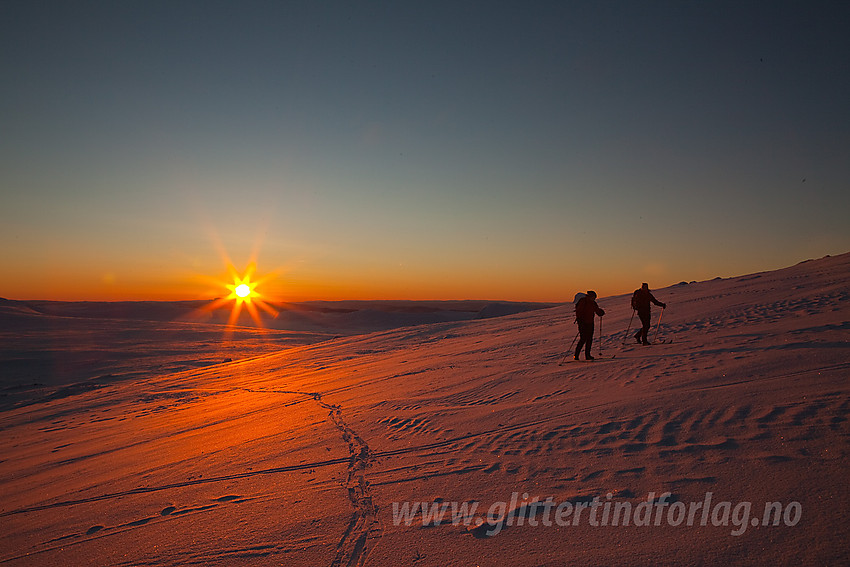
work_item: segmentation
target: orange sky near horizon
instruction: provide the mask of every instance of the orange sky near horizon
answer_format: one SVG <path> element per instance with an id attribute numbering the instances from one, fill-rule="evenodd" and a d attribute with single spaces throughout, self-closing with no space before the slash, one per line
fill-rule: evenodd
<path id="1" fill-rule="evenodd" d="M 514 260 L 504 265 L 500 262 L 482 262 L 465 270 L 449 263 L 412 266 L 367 261 L 359 269 L 356 262 L 305 260 L 275 267 L 264 260 L 260 253 L 253 281 L 262 280 L 256 289 L 269 301 L 352 300 L 459 300 L 466 299 L 559 302 L 571 301 L 576 293 L 593 289 L 602 297 L 630 292 L 646 280 L 655 290 L 682 281 L 690 281 L 733 276 L 791 265 L 806 258 L 734 264 L 725 269 L 702 262 L 689 263 L 687 258 L 667 263 L 657 258 L 642 262 L 633 258 L 620 258 L 615 262 L 602 258 L 588 258 L 575 266 L 561 262 L 546 267 L 527 260 L 524 264 Z M 57 254 L 49 261 L 28 265 L 22 258 L 14 274 L 3 277 L 1 296 L 8 299 L 76 301 L 207 300 L 226 296 L 233 281 L 226 258 L 215 252 L 190 258 L 172 257 L 169 262 L 147 255 L 135 259 L 125 258 L 99 265 L 96 258 L 81 259 Z M 234 268 L 239 275 L 244 275 L 249 259 Z"/>
<path id="2" fill-rule="evenodd" d="M 849 5 L 660 2 L 481 4 L 480 9 L 447 3 L 387 3 L 365 10 L 355 3 L 264 3 L 250 5 L 186 2 L 99 2 L 82 9 L 70 2 L 5 2 L 0 25 L 0 297 L 39 300 L 192 300 L 226 296 L 227 262 L 278 275 L 259 291 L 286 301 L 368 299 L 571 301 L 576 292 L 594 289 L 602 296 L 631 292 L 645 280 L 651 287 L 751 273 L 850 250 L 850 128 L 850 74 L 835 71 L 850 66 Z"/>

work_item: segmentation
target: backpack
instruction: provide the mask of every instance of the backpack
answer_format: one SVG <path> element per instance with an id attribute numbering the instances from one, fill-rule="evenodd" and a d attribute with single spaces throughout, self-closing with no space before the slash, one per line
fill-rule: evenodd
<path id="1" fill-rule="evenodd" d="M 574 307 L 574 313 L 575 317 L 574 322 L 578 322 L 578 314 L 580 306 L 587 294 L 581 292 L 576 293 L 573 301 Z"/>

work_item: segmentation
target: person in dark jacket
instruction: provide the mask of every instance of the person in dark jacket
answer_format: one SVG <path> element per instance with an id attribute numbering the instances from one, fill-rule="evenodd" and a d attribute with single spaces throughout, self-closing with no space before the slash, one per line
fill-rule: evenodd
<path id="1" fill-rule="evenodd" d="M 574 359 L 578 360 L 582 347 L 585 347 L 585 358 L 588 360 L 595 360 L 591 353 L 591 346 L 593 341 L 594 327 L 594 319 L 595 315 L 602 316 L 606 313 L 598 305 L 595 300 L 597 296 L 595 291 L 589 290 L 587 294 L 578 301 L 575 306 L 576 320 L 578 327 L 580 339 L 575 351 Z"/>
<path id="2" fill-rule="evenodd" d="M 648 337 L 651 321 L 651 305 L 652 303 L 665 309 L 666 304 L 658 301 L 650 291 L 647 283 L 643 283 L 641 288 L 635 291 L 632 298 L 632 308 L 637 311 L 639 317 L 642 323 L 642 328 L 638 330 L 634 336 L 638 344 L 649 345 Z"/>

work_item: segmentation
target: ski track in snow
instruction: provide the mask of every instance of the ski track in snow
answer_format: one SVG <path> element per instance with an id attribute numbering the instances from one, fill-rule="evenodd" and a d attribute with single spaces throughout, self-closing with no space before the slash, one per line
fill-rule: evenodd
<path id="1" fill-rule="evenodd" d="M 323 408 L 329 411 L 329 417 L 342 434 L 343 441 L 347 443 L 349 451 L 347 478 L 346 486 L 349 500 L 354 510 L 350 520 L 336 548 L 337 552 L 330 567 L 353 566 L 363 566 L 368 555 L 369 544 L 372 539 L 380 537 L 382 530 L 377 514 L 377 507 L 373 501 L 369 482 L 366 478 L 366 471 L 371 465 L 374 457 L 366 441 L 344 421 L 341 406 L 324 402 L 320 393 L 274 390 L 256 390 L 239 388 L 248 391 L 255 392 L 303 395 L 311 397 Z"/>

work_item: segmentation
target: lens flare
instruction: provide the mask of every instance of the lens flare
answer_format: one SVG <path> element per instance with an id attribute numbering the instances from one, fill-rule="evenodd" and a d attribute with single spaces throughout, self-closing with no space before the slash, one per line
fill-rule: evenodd
<path id="1" fill-rule="evenodd" d="M 226 325 L 231 326 L 238 325 L 241 312 L 243 307 L 247 310 L 256 327 L 264 328 L 260 310 L 264 311 L 273 318 L 279 313 L 269 304 L 273 301 L 258 291 L 259 287 L 265 282 L 272 278 L 274 274 L 270 274 L 255 280 L 256 265 L 252 262 L 248 266 L 241 277 L 232 264 L 228 264 L 228 270 L 233 283 L 218 282 L 230 292 L 227 296 L 215 300 L 210 304 L 203 308 L 203 311 L 214 311 L 230 305 L 231 309 Z"/>

